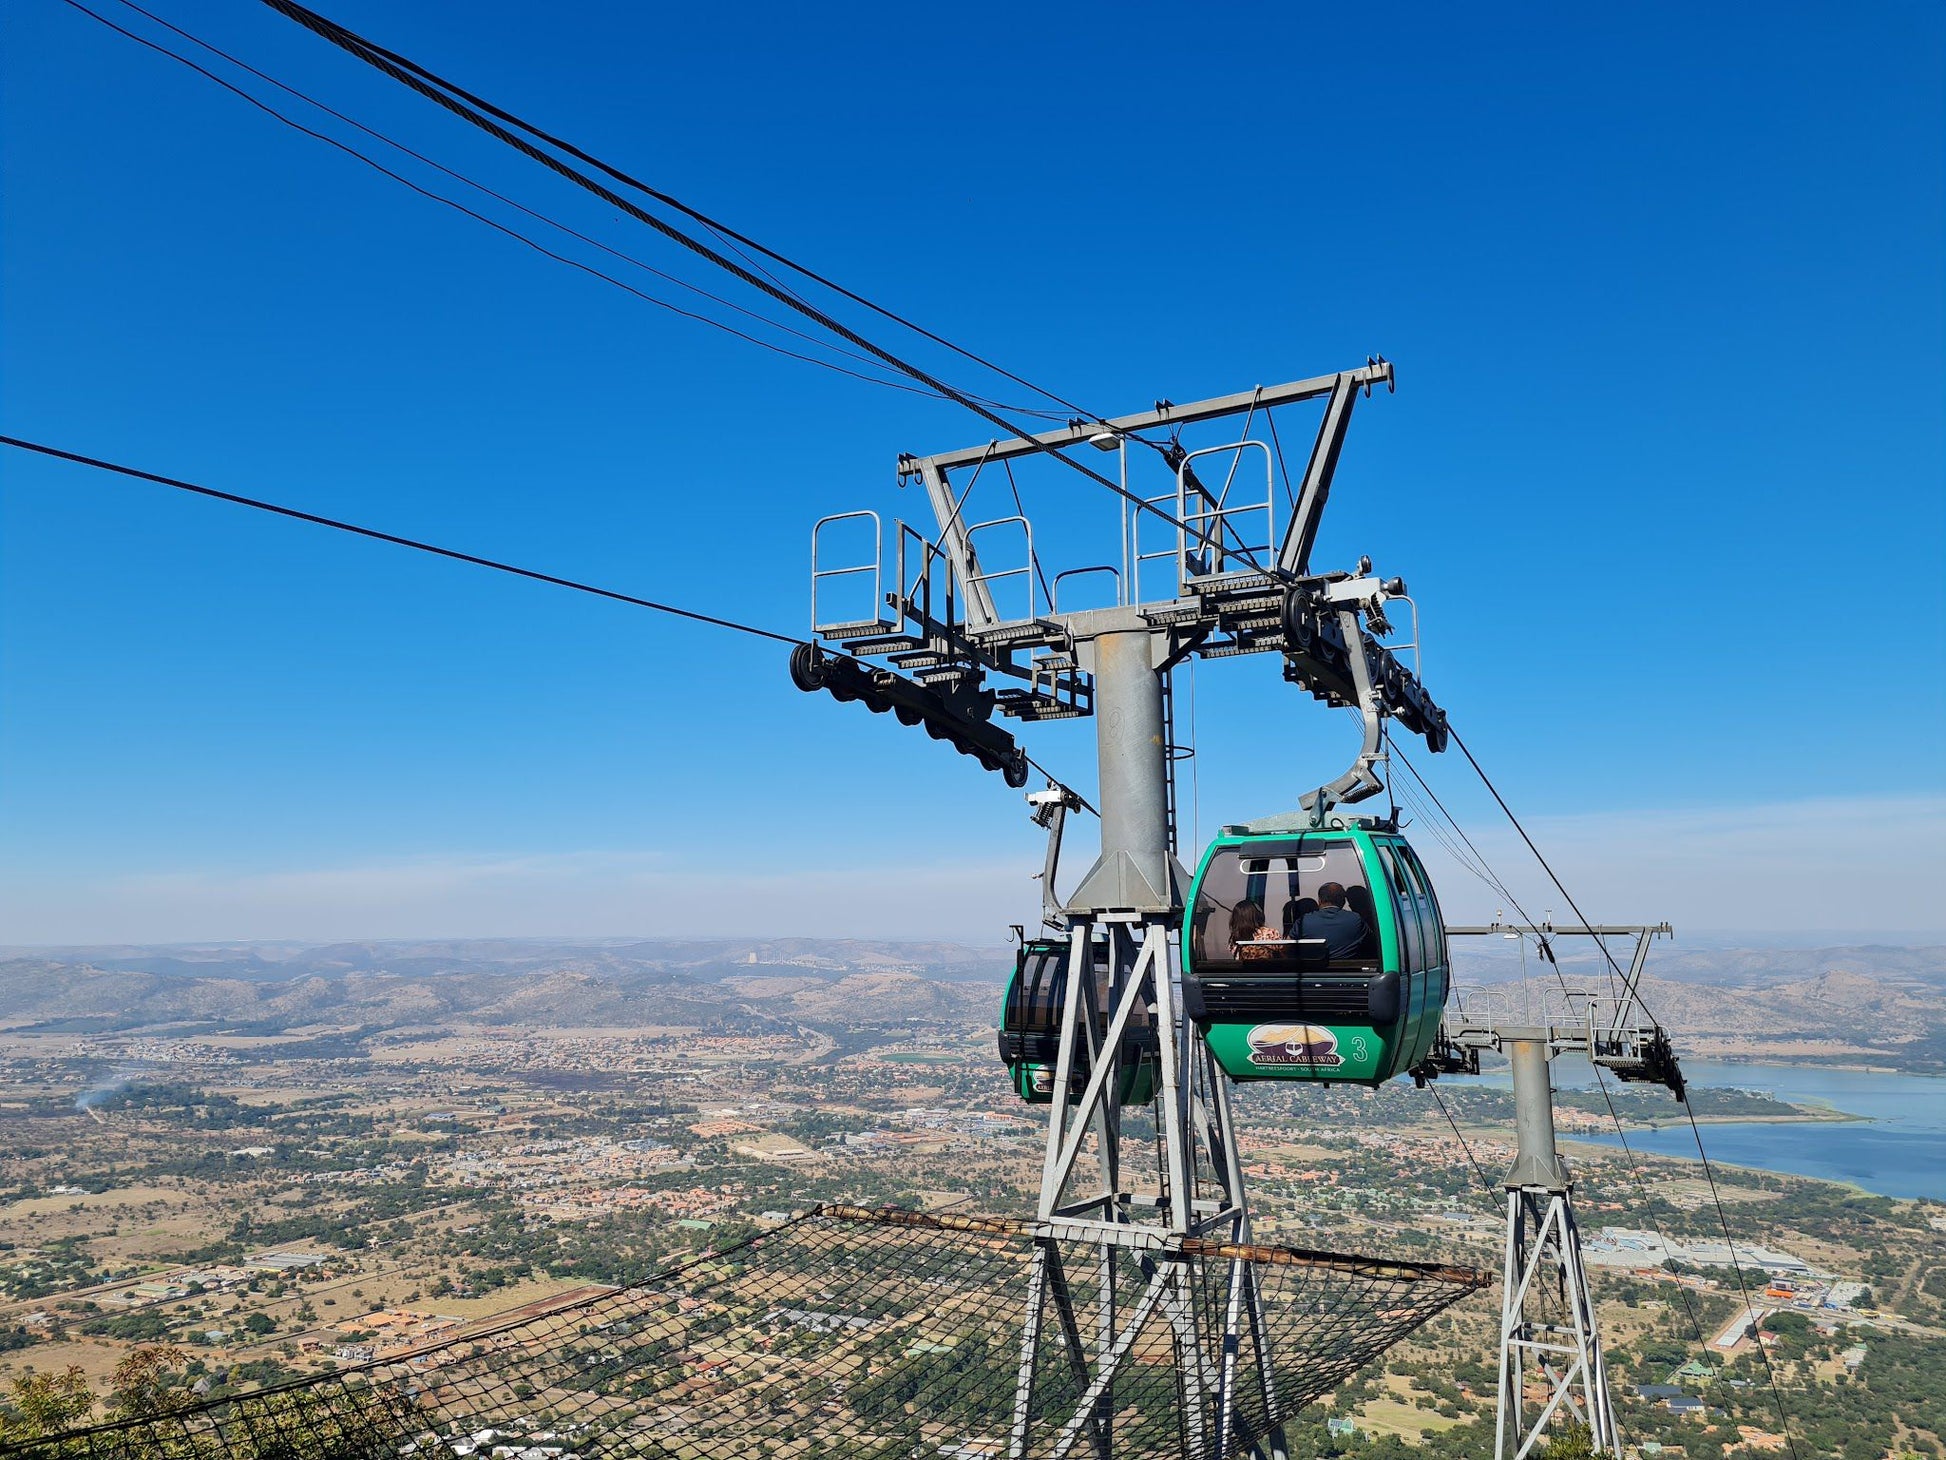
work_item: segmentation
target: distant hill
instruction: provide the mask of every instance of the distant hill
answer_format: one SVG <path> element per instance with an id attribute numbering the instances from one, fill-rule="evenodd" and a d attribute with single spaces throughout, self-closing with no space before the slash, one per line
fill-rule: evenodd
<path id="1" fill-rule="evenodd" d="M 964 1005 L 988 1005 L 1011 960 L 1007 950 L 951 944 L 789 938 L 765 940 L 636 940 L 587 943 L 498 940 L 301 945 L 58 949 L 0 954 L 0 1026 L 81 1032 L 157 1030 L 266 1034 L 311 1027 L 382 1029 L 451 1024 L 586 1026 L 696 1025 L 740 1014 L 807 1022 L 950 1013 Z"/>
<path id="2" fill-rule="evenodd" d="M 1946 1072 L 1946 947 L 1874 945 L 1830 947 L 1685 945 L 1681 940 L 1657 939 L 1646 964 L 1643 992 L 1652 1015 L 1672 1032 L 1680 1052 L 1703 1057 L 1784 1059 L 1887 1066 L 1919 1072 Z M 1542 993 L 1554 982 L 1553 970 L 1536 958 L 1530 942 L 1523 964 L 1518 944 L 1503 938 L 1456 939 L 1455 968 L 1463 981 L 1506 985 L 1513 996 L 1523 980 Z M 1609 970 L 1599 951 L 1586 937 L 1556 940 L 1561 972 L 1571 981 L 1605 977 Z M 1610 950 L 1625 969 L 1633 940 L 1615 939 Z"/>
<path id="3" fill-rule="evenodd" d="M 1011 961 L 1009 950 L 947 943 L 787 938 L 783 939 L 550 941 L 494 940 L 0 950 L 0 1027 L 51 1031 L 279 1034 L 294 1030 L 355 1031 L 360 1038 L 390 1030 L 480 1026 L 577 1027 L 703 1026 L 739 1019 L 836 1029 L 914 1017 L 987 1019 Z M 1695 949 L 1658 940 L 1644 986 L 1651 1008 L 1689 1053 L 1890 1063 L 1913 1069 L 1946 1069 L 1946 948 Z M 1544 989 L 1553 979 L 1529 950 L 1525 966 L 1511 941 L 1460 940 L 1455 962 L 1461 979 L 1517 986 L 1523 975 Z M 1606 967 L 1585 940 L 1562 940 L 1559 952 L 1566 975 L 1596 975 Z"/>
<path id="4" fill-rule="evenodd" d="M 1763 988 L 1838 973 L 1860 974 L 1901 987 L 1946 993 L 1946 946 L 1857 945 L 1810 948 L 1791 946 L 1695 946 L 1678 939 L 1657 939 L 1648 962 L 1655 975 L 1663 980 L 1731 987 Z M 1511 941 L 1493 938 L 1456 939 L 1456 964 L 1467 977 L 1490 981 L 1524 976 L 1517 948 Z M 1554 946 L 1564 970 L 1594 972 L 1607 966 L 1587 938 L 1560 938 Z M 1613 939 L 1610 951 L 1625 965 L 1633 944 L 1629 939 Z M 1527 974 L 1535 972 L 1535 960 L 1529 943 Z"/>
<path id="5" fill-rule="evenodd" d="M 1653 1017 L 1671 1032 L 1680 1054 L 1733 1059 L 1777 1059 L 1884 1066 L 1919 1072 L 1946 1072 L 1946 995 L 1927 983 L 1837 970 L 1760 985 L 1732 987 L 1644 975 L 1640 996 Z M 1516 1010 L 1525 996 L 1546 1002 L 1558 989 L 1552 973 L 1491 986 L 1492 1003 Z M 1570 967 L 1562 970 L 1569 983 L 1580 987 L 1594 970 Z"/>
<path id="6" fill-rule="evenodd" d="M 307 976 L 342 977 L 361 972 L 410 976 L 458 973 L 514 973 L 586 964 L 618 970 L 681 971 L 763 963 L 827 969 L 833 976 L 871 968 L 923 971 L 940 978 L 987 977 L 1006 958 L 1005 950 L 950 943 L 788 938 L 762 939 L 546 940 L 514 939 L 353 942 L 326 944 L 223 944 L 150 946 L 0 947 L 0 967 L 39 963 L 165 976 L 284 982 Z"/>

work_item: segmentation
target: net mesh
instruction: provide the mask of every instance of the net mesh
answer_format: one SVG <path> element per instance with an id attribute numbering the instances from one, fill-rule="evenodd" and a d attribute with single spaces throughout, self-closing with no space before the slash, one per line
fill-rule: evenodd
<path id="1" fill-rule="evenodd" d="M 1271 1428 L 1489 1278 L 1469 1269 L 1194 1240 L 1148 1251 L 1037 1237 L 1027 1222 L 824 1206 L 723 1252 L 706 1254 L 640 1284 L 536 1304 L 443 1342 L 303 1382 L 76 1430 L 7 1451 L 34 1460 L 155 1457 L 316 1460 L 475 1456 L 482 1460 L 591 1460 L 619 1455 L 681 1460 L 774 1456 L 794 1460 L 1180 1455 L 1205 1460 L 1246 1454 Z M 1025 1350 L 1034 1354 L 1025 1403 L 1017 1405 Z M 1225 1327 L 1239 1334 L 1226 1369 Z"/>

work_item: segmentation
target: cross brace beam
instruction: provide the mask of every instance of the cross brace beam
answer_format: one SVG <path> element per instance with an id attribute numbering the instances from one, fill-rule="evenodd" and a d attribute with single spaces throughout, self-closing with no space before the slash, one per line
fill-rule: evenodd
<path id="1" fill-rule="evenodd" d="M 1181 405 L 1160 402 L 1155 409 L 1100 421 L 1084 421 L 1034 436 L 945 452 L 921 458 L 909 456 L 900 459 L 901 475 L 910 475 L 929 467 L 938 471 L 1029 456 L 1047 449 L 1085 444 L 1105 431 L 1120 435 L 1214 419 L 1247 411 L 1254 404 L 1259 410 L 1328 396 L 1345 377 L 1368 392 L 1376 384 L 1394 385 L 1394 371 L 1391 362 L 1380 360 L 1361 368 Z"/>

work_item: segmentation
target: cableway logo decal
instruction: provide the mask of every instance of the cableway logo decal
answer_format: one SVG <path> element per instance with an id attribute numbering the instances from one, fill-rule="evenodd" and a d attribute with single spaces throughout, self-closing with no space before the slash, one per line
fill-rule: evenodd
<path id="1" fill-rule="evenodd" d="M 1250 1046 L 1249 1063 L 1259 1066 L 1298 1066 L 1333 1068 L 1345 1063 L 1337 1051 L 1337 1038 L 1329 1029 L 1309 1024 L 1267 1024 L 1253 1027 L 1246 1035 Z"/>

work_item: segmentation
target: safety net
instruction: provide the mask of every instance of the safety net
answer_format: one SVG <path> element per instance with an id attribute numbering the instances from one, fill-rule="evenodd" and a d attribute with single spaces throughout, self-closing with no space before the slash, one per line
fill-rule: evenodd
<path id="1" fill-rule="evenodd" d="M 1040 1236 L 1028 1221 L 823 1206 L 728 1249 L 703 1254 L 634 1287 L 596 1289 L 518 1310 L 435 1343 L 295 1383 L 190 1405 L 161 1399 L 153 1412 L 33 1440 L 6 1452 L 29 1460 L 225 1457 L 229 1460 L 375 1460 L 379 1457 L 476 1457 L 480 1460 L 733 1460 L 983 1460 L 1182 1455 L 1194 1460 L 1247 1455 L 1279 1424 L 1488 1278 L 1472 1269 L 1197 1239 L 1140 1238 L 1134 1245 Z"/>

